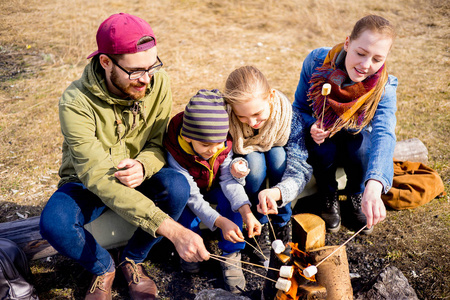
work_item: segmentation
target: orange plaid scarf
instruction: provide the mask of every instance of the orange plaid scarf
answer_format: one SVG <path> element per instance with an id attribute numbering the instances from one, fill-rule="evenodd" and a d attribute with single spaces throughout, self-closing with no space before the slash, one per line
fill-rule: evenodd
<path id="1" fill-rule="evenodd" d="M 387 72 L 384 64 L 375 74 L 370 76 L 363 81 L 349 85 L 344 85 L 349 79 L 347 72 L 341 69 L 336 65 L 336 61 L 339 55 L 343 50 L 343 42 L 332 48 L 326 57 L 322 66 L 316 69 L 311 78 L 310 82 L 312 85 L 308 91 L 308 99 L 311 103 L 314 115 L 318 119 L 323 119 L 322 129 L 331 131 L 330 137 L 342 129 L 355 129 L 359 132 L 372 120 L 379 102 L 385 85 L 387 81 Z M 331 93 L 327 96 L 322 96 L 322 85 L 328 82 L 331 86 Z"/>

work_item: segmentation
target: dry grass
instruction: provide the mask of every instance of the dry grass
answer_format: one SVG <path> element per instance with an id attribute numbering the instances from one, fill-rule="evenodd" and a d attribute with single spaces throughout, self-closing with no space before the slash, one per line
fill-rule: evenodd
<path id="1" fill-rule="evenodd" d="M 171 77 L 174 100 L 173 113 L 181 111 L 188 100 L 199 88 L 221 88 L 227 75 L 238 66 L 252 64 L 261 69 L 274 87 L 284 92 L 292 100 L 297 83 L 302 61 L 309 51 L 320 46 L 331 46 L 343 40 L 356 20 L 369 13 L 379 14 L 391 20 L 398 27 L 398 36 L 389 59 L 389 72 L 399 78 L 397 139 L 401 140 L 416 137 L 423 141 L 429 150 L 429 165 L 439 171 L 448 189 L 450 182 L 450 116 L 449 77 L 450 3 L 444 0 L 398 0 L 384 1 L 362 0 L 266 0 L 244 1 L 232 0 L 126 1 L 13 0 L 0 2 L 2 17 L 0 21 L 0 187 L 1 222 L 15 220 L 19 214 L 38 215 L 58 181 L 57 172 L 61 155 L 61 138 L 57 110 L 58 98 L 71 81 L 78 78 L 87 62 L 85 57 L 95 49 L 95 34 L 100 21 L 112 14 L 121 11 L 135 14 L 149 21 L 157 36 L 159 53 Z M 412 211 L 389 212 L 389 226 L 397 228 L 387 236 L 393 241 L 386 246 L 394 257 L 411 256 L 411 261 L 438 256 L 443 258 L 433 263 L 449 261 L 450 221 L 449 199 L 445 198 Z M 429 278 L 439 278 L 438 288 L 433 283 L 419 295 L 424 299 L 448 299 L 450 293 L 449 262 L 431 267 L 421 280 L 407 276 L 419 288 L 424 289 Z"/>

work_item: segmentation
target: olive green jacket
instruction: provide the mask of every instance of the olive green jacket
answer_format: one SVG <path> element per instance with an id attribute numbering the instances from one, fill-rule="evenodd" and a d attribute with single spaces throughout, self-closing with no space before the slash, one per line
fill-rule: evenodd
<path id="1" fill-rule="evenodd" d="M 59 103 L 59 115 L 62 133 L 64 138 L 62 164 L 59 171 L 60 178 L 59 187 L 70 181 L 76 181 L 80 182 L 101 199 L 105 204 L 130 223 L 141 228 L 156 237 L 156 231 L 162 222 L 169 216 L 155 206 L 154 202 L 138 191 L 121 184 L 114 176 L 119 162 L 127 158 L 137 159 L 144 167 L 144 178 L 148 179 L 165 165 L 165 155 L 162 145 L 163 136 L 170 116 L 172 105 L 172 97 L 169 76 L 163 71 L 158 72 L 154 75 L 145 97 L 138 102 L 141 112 L 134 116 L 130 109 L 136 101 L 117 98 L 108 92 L 103 69 L 95 57 L 86 67 L 81 78 L 73 82 L 64 92 Z"/>

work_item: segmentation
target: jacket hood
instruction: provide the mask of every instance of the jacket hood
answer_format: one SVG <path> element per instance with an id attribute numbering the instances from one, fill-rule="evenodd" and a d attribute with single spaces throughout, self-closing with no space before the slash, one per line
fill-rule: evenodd
<path id="1" fill-rule="evenodd" d="M 82 77 L 81 76 L 82 83 L 85 87 L 87 89 L 95 96 L 111 105 L 132 106 L 136 102 L 142 102 L 140 101 L 129 99 L 116 98 L 118 97 L 108 91 L 105 76 L 105 71 L 101 65 L 100 65 L 98 57 L 94 57 L 90 62 L 85 68 Z M 150 85 L 147 89 L 146 94 L 150 93 Z"/>

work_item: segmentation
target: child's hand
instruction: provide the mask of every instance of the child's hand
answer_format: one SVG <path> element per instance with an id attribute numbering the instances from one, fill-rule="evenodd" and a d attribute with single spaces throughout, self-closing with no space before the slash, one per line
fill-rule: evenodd
<path id="1" fill-rule="evenodd" d="M 222 230 L 223 237 L 227 240 L 233 243 L 242 242 L 244 242 L 244 237 L 241 231 L 237 225 L 233 222 L 225 217 L 219 216 L 214 224 Z"/>
<path id="2" fill-rule="evenodd" d="M 260 235 L 261 233 L 262 227 L 260 223 L 256 218 L 252 212 L 249 205 L 245 204 L 246 205 L 241 206 L 238 210 L 242 217 L 244 223 L 246 224 L 249 238 L 251 238 L 256 235 Z"/>
<path id="3" fill-rule="evenodd" d="M 255 217 L 252 212 L 251 214 L 247 215 L 247 217 L 248 218 L 244 219 L 244 223 L 246 224 L 249 237 L 249 238 L 253 238 L 253 236 L 262 234 L 261 233 L 262 227 L 261 223 Z"/>
<path id="4" fill-rule="evenodd" d="M 265 189 L 261 191 L 258 195 L 259 203 L 257 206 L 257 211 L 260 213 L 264 215 L 271 214 L 278 214 L 278 211 L 276 201 L 281 200 L 281 193 L 279 189 L 277 188 L 272 188 L 270 189 Z"/>
<path id="5" fill-rule="evenodd" d="M 246 162 L 243 160 L 238 160 L 238 161 L 232 164 L 230 168 L 230 171 L 233 177 L 234 176 L 236 178 L 242 178 L 248 175 L 250 171 L 250 170 L 247 166 Z"/>

